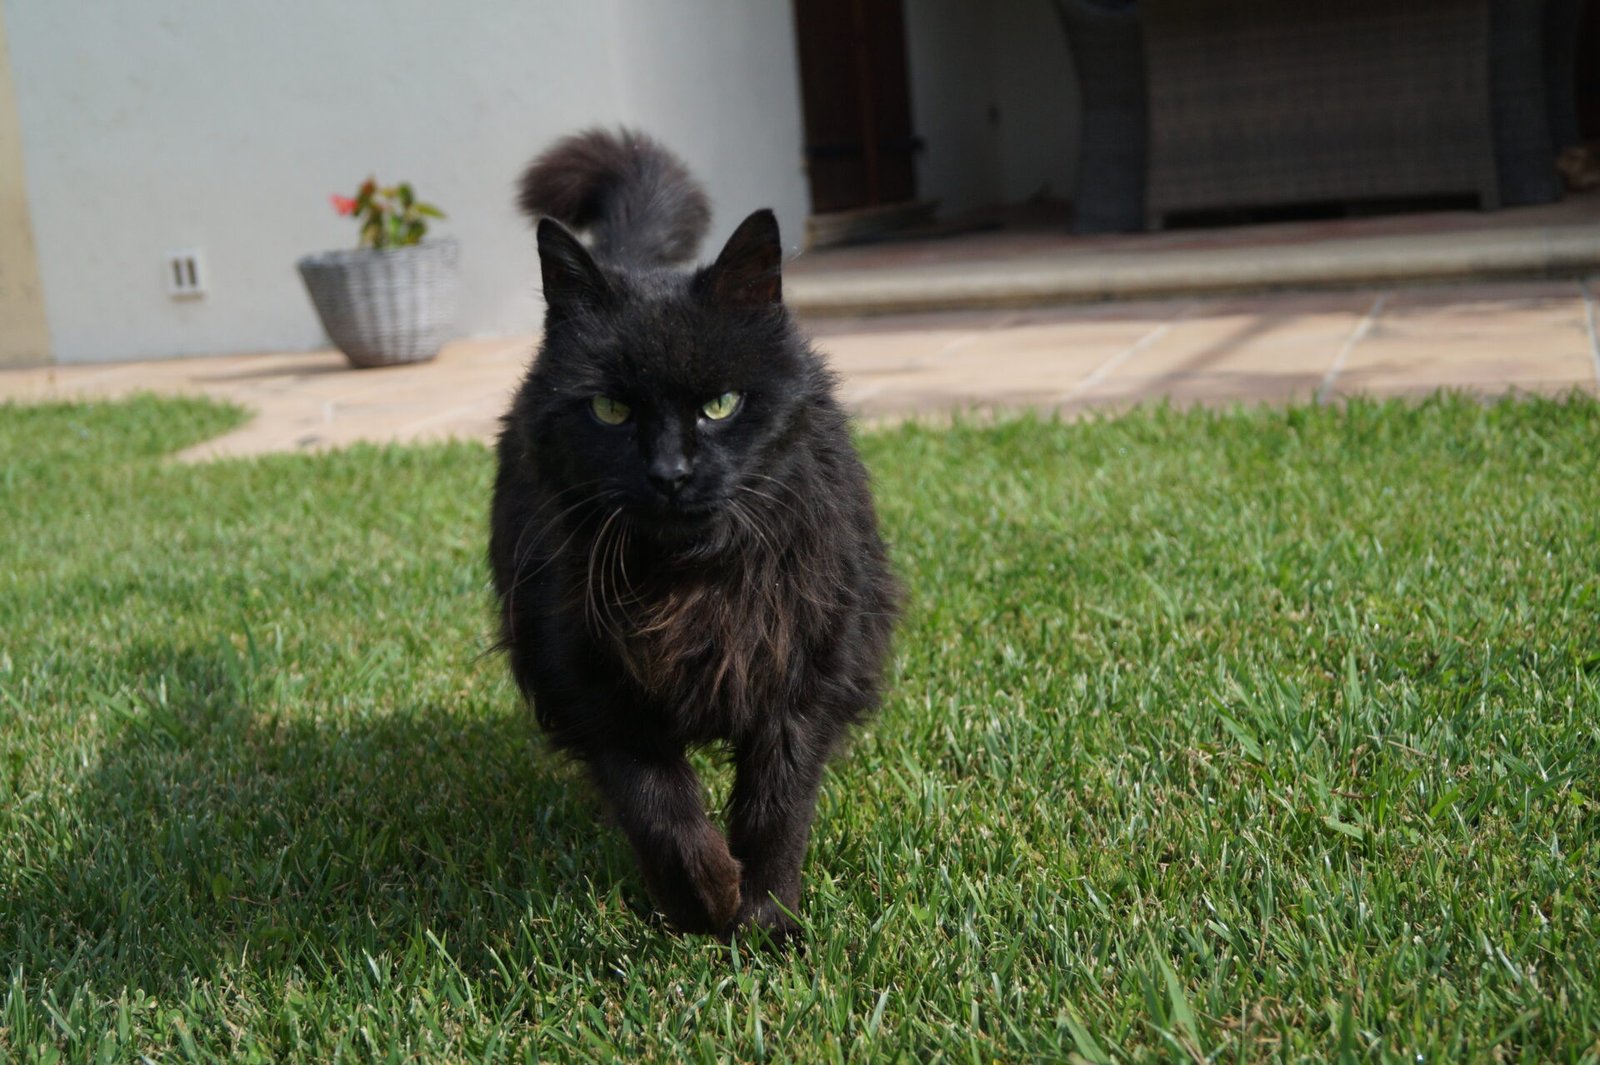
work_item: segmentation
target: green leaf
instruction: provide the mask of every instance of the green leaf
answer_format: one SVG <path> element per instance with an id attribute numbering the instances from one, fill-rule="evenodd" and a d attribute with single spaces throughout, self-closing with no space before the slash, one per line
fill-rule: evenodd
<path id="1" fill-rule="evenodd" d="M 1165 958 L 1158 957 L 1157 960 L 1165 982 L 1173 1024 L 1194 1038 L 1198 1038 L 1199 1030 L 1193 1013 L 1176 972 Z"/>
<path id="2" fill-rule="evenodd" d="M 1341 1063 L 1354 1063 L 1360 1060 L 1356 1038 L 1353 1002 L 1349 996 L 1344 996 L 1337 1023 L 1337 1060 Z"/>
<path id="3" fill-rule="evenodd" d="M 1240 723 L 1219 709 L 1217 713 L 1223 727 L 1239 744 L 1249 758 L 1258 763 L 1264 763 L 1263 749 L 1253 733 Z"/>
<path id="4" fill-rule="evenodd" d="M 1335 831 L 1352 839 L 1361 840 L 1365 837 L 1364 831 L 1361 827 L 1338 819 L 1330 815 L 1325 815 L 1322 819 L 1325 825 Z"/>
<path id="5" fill-rule="evenodd" d="M 1101 1046 L 1089 1031 L 1076 1011 L 1069 1006 L 1066 1014 L 1063 1019 L 1074 1041 L 1078 1054 L 1094 1065 L 1112 1065 L 1113 1059 Z"/>
<path id="6" fill-rule="evenodd" d="M 1429 807 L 1428 816 L 1430 820 L 1436 820 L 1453 805 L 1463 792 L 1459 786 L 1451 786 L 1443 791 Z"/>

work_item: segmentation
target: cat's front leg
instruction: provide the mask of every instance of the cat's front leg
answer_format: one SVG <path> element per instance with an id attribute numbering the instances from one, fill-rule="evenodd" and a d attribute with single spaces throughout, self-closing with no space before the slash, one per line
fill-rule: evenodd
<path id="1" fill-rule="evenodd" d="M 610 749 L 588 758 L 597 784 L 630 841 L 654 901 L 677 929 L 689 933 L 721 933 L 729 927 L 740 906 L 740 865 L 730 854 L 727 842 L 708 817 L 703 806 L 699 779 L 681 753 L 659 756 Z"/>
<path id="2" fill-rule="evenodd" d="M 799 932 L 792 915 L 798 913 L 802 869 L 829 745 L 816 738 L 785 734 L 742 744 L 736 751 L 736 778 L 729 805 L 730 849 L 742 866 L 741 902 L 735 928 L 756 927 L 780 942 Z"/>

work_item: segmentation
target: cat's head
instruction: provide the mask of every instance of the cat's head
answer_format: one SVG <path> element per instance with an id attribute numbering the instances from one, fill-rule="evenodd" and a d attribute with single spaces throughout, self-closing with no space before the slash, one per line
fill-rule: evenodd
<path id="1" fill-rule="evenodd" d="M 781 302 L 781 244 L 774 214 L 762 209 L 741 223 L 713 264 L 693 272 L 621 270 L 604 266 L 565 228 L 548 218 L 539 222 L 538 239 L 547 312 L 544 343 L 533 371 L 529 439 L 542 474 L 578 499 L 593 493 L 604 507 L 620 507 L 645 527 L 678 537 L 713 528 L 726 518 L 732 502 L 772 491 L 762 484 L 784 460 L 804 412 L 828 389 L 827 371 L 795 331 Z"/>

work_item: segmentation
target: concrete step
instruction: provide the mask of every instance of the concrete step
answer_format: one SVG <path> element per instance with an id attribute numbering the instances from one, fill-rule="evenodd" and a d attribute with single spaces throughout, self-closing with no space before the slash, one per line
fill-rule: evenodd
<path id="1" fill-rule="evenodd" d="M 813 262 L 785 277 L 785 300 L 800 314 L 812 317 L 1043 306 L 1095 301 L 1529 278 L 1575 278 L 1600 273 L 1600 222 L 1576 224 L 1508 227 L 1466 231 L 1324 239 L 1302 243 L 1138 250 L 1037 250 L 998 259 L 865 265 L 818 266 Z"/>

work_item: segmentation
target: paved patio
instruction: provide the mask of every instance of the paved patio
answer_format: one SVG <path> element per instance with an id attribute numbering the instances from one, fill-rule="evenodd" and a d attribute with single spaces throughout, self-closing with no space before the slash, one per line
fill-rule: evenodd
<path id="1" fill-rule="evenodd" d="M 1545 281 L 1088 304 L 1048 309 L 972 311 L 811 320 L 805 325 L 844 379 L 843 397 L 862 418 L 877 419 L 975 409 L 1028 407 L 1074 415 L 1161 400 L 1210 404 L 1336 400 L 1351 395 L 1413 395 L 1447 387 L 1476 393 L 1600 391 L 1600 344 L 1596 336 L 1600 278 L 1583 281 Z M 183 456 L 194 460 L 338 447 L 357 441 L 415 441 L 459 437 L 488 441 L 537 341 L 532 335 L 452 343 L 432 364 L 379 370 L 351 371 L 338 353 L 276 354 L 0 371 L 0 401 L 117 396 L 137 391 L 205 395 L 244 404 L 257 416 L 238 431 L 198 446 Z"/>

